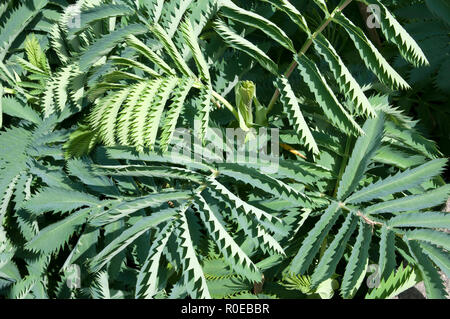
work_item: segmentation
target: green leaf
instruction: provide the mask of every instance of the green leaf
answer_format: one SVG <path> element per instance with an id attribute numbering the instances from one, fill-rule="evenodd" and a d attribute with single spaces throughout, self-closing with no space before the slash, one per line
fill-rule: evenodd
<path id="1" fill-rule="evenodd" d="M 358 83 L 347 68 L 342 60 L 331 44 L 323 35 L 320 34 L 315 38 L 314 45 L 316 49 L 326 60 L 339 86 L 341 93 L 351 100 L 361 114 L 365 114 L 370 117 L 377 117 L 374 109 L 362 90 Z"/>
<path id="2" fill-rule="evenodd" d="M 263 174 L 256 169 L 245 167 L 241 165 L 233 163 L 219 163 L 218 166 L 219 173 L 222 175 L 228 176 L 236 180 L 241 181 L 266 192 L 287 199 L 294 199 L 304 203 L 310 201 L 306 195 L 299 191 L 298 191 L 280 180 L 273 178 L 268 175 Z"/>
<path id="3" fill-rule="evenodd" d="M 426 293 L 428 299 L 446 299 L 446 291 L 439 274 L 432 263 L 422 251 L 419 244 L 415 242 L 408 242 L 409 248 L 413 256 L 416 261 L 425 285 Z"/>
<path id="4" fill-rule="evenodd" d="M 199 72 L 201 76 L 206 82 L 210 82 L 209 66 L 203 55 L 202 51 L 199 45 L 192 26 L 189 20 L 185 20 L 181 25 L 181 31 L 183 34 L 184 39 L 191 51 Z"/>
<path id="5" fill-rule="evenodd" d="M 304 240 L 299 250 L 293 260 L 290 266 L 290 272 L 297 274 L 304 274 L 312 263 L 313 259 L 318 252 L 325 237 L 335 223 L 342 212 L 337 202 L 333 202 L 327 209 Z"/>
<path id="6" fill-rule="evenodd" d="M 104 271 L 100 271 L 102 272 L 98 272 L 95 276 L 94 282 L 90 288 L 90 292 L 93 299 L 111 299 L 111 294 L 109 286 L 109 279 L 108 272 Z"/>
<path id="7" fill-rule="evenodd" d="M 401 172 L 372 184 L 356 192 L 349 197 L 345 202 L 355 204 L 369 201 L 376 198 L 381 198 L 385 196 L 412 188 L 423 183 L 433 177 L 441 174 L 447 161 L 446 159 L 436 159 L 426 163 L 418 167 Z"/>
<path id="8" fill-rule="evenodd" d="M 100 5 L 98 5 L 82 10 L 80 14 L 80 27 L 70 28 L 69 31 L 69 38 L 75 34 L 79 33 L 87 27 L 94 22 L 109 18 L 116 17 L 131 15 L 135 12 L 128 6 L 117 4 L 113 4 L 103 3 Z"/>
<path id="9" fill-rule="evenodd" d="M 450 229 L 450 214 L 442 212 L 421 212 L 417 213 L 408 213 L 400 214 L 390 219 L 386 224 L 392 227 L 413 227 L 436 228 L 443 228 Z"/>
<path id="10" fill-rule="evenodd" d="M 140 146 L 146 146 L 152 149 L 156 141 L 157 134 L 162 114 L 166 103 L 169 99 L 172 92 L 178 83 L 178 79 L 173 77 L 164 80 L 161 84 L 158 91 L 155 96 L 147 115 L 144 127 L 144 134 L 143 138 L 144 144 L 137 144 Z"/>
<path id="11" fill-rule="evenodd" d="M 230 262 L 236 272 L 240 274 L 253 282 L 260 282 L 262 278 L 262 275 L 258 269 L 247 255 L 234 240 L 226 230 L 224 226 L 217 217 L 215 212 L 208 205 L 201 195 L 197 195 L 194 202 L 200 212 L 200 216 L 208 231 L 209 235 L 213 237 L 214 241 L 218 246 L 220 250 L 228 262 Z"/>
<path id="12" fill-rule="evenodd" d="M 315 154 L 319 154 L 319 150 L 315 140 L 304 118 L 296 97 L 288 81 L 285 77 L 280 77 L 277 85 L 280 92 L 280 99 L 283 104 L 291 124 L 294 126 L 298 134 L 301 138 L 301 142 L 304 142 L 308 149 Z"/>
<path id="13" fill-rule="evenodd" d="M 338 100 L 320 72 L 316 64 L 304 55 L 294 57 L 298 65 L 297 66 L 303 78 L 303 80 L 308 86 L 310 90 L 314 95 L 318 104 L 323 110 L 327 118 L 343 132 L 355 135 L 362 134 L 363 131 L 353 118 L 343 107 Z"/>
<path id="14" fill-rule="evenodd" d="M 5 17 L 5 21 L 2 22 L 2 26 L 0 29 L 0 62 L 3 61 L 10 47 L 16 39 L 23 31 L 28 25 L 41 11 L 47 4 L 49 0 L 28 0 L 22 2 L 15 10 L 11 8 L 11 14 L 7 17 Z"/>
<path id="15" fill-rule="evenodd" d="M 366 224 L 360 220 L 359 225 L 359 232 L 354 245 L 349 259 L 347 263 L 342 281 L 341 288 L 341 293 L 344 298 L 349 298 L 353 297 L 356 292 L 361 284 L 360 277 L 363 276 L 366 270 L 369 254 L 369 249 L 372 235 L 370 226 Z"/>
<path id="16" fill-rule="evenodd" d="M 383 224 L 381 231 L 381 235 L 379 253 L 379 274 L 381 279 L 387 279 L 390 274 L 395 270 L 396 263 L 395 248 L 395 233 Z"/>
<path id="17" fill-rule="evenodd" d="M 132 48 L 136 50 L 148 59 L 154 63 L 166 73 L 170 75 L 176 75 L 176 72 L 159 56 L 149 48 L 141 41 L 136 37 L 133 35 L 129 35 L 126 39 L 127 44 Z"/>
<path id="18" fill-rule="evenodd" d="M 405 211 L 413 210 L 417 210 L 425 208 L 430 208 L 436 206 L 445 202 L 450 194 L 450 185 L 445 185 L 440 187 L 426 192 L 422 194 L 408 196 L 397 199 L 386 201 L 376 204 L 370 206 L 365 209 L 365 213 L 368 215 L 371 214 L 394 213 Z"/>
<path id="19" fill-rule="evenodd" d="M 190 77 L 194 77 L 193 73 L 188 66 L 172 40 L 165 31 L 159 24 L 157 24 L 151 28 L 152 33 L 160 40 L 166 51 L 172 59 L 176 65 L 179 71 L 184 75 Z"/>
<path id="20" fill-rule="evenodd" d="M 381 82 L 394 89 L 408 89 L 410 88 L 408 84 L 390 65 L 363 32 L 360 28 L 356 26 L 346 17 L 340 12 L 333 19 L 344 28 L 354 43 L 362 59 L 366 65 L 378 78 Z"/>
<path id="21" fill-rule="evenodd" d="M 90 220 L 90 225 L 99 226 L 106 224 L 111 223 L 142 209 L 149 207 L 157 207 L 169 201 L 190 199 L 192 193 L 188 191 L 165 191 L 167 192 L 162 192 L 134 198 L 129 200 L 119 200 L 112 204 L 109 210 L 99 213 Z"/>
<path id="22" fill-rule="evenodd" d="M 416 229 L 414 230 L 408 231 L 406 235 L 409 241 L 415 240 L 427 242 L 434 244 L 443 248 L 448 251 L 450 250 L 450 234 L 434 230 L 426 229 Z"/>
<path id="23" fill-rule="evenodd" d="M 291 20 L 295 23 L 305 32 L 310 33 L 306 20 L 303 15 L 299 12 L 295 6 L 291 4 L 288 0 L 261 0 L 271 4 L 288 15 Z"/>
<path id="24" fill-rule="evenodd" d="M 412 287 L 418 283 L 421 279 L 419 274 L 415 269 L 408 265 L 405 267 L 401 266 L 395 272 L 395 269 L 391 272 L 387 278 L 383 278 L 380 282 L 379 286 L 370 291 L 365 297 L 367 299 L 391 299 L 408 289 Z"/>
<path id="25" fill-rule="evenodd" d="M 14 98 L 10 97 L 6 97 L 2 96 L 0 103 L 2 106 L 3 113 L 4 113 L 10 116 L 17 117 L 21 118 L 36 124 L 41 124 L 42 120 L 37 112 L 27 105 L 25 105 Z"/>
<path id="26" fill-rule="evenodd" d="M 194 83 L 194 81 L 190 78 L 182 78 L 173 93 L 172 101 L 166 114 L 162 129 L 160 145 L 163 152 L 167 151 L 172 138 L 175 131 L 178 120 L 183 109 L 186 98 Z"/>
<path id="27" fill-rule="evenodd" d="M 396 44 L 402 55 L 406 60 L 418 67 L 418 66 L 429 65 L 429 63 L 422 50 L 419 46 L 415 41 L 400 24 L 388 10 L 380 1 L 376 0 L 369 0 L 373 4 L 378 5 L 382 12 L 380 18 L 382 19 L 377 19 L 380 24 L 382 31 L 387 40 L 395 44 Z M 378 18 L 379 16 L 375 14 L 375 18 Z"/>
<path id="28" fill-rule="evenodd" d="M 186 211 L 189 206 L 187 205 L 182 208 L 179 215 L 180 219 L 179 225 L 180 231 L 179 239 L 183 268 L 184 284 L 189 294 L 194 298 L 205 298 L 210 299 L 211 297 L 207 284 L 206 279 L 201 266 L 198 260 L 196 252 L 192 241 L 191 234 L 186 216 Z"/>
<path id="29" fill-rule="evenodd" d="M 135 295 L 136 299 L 141 298 L 148 299 L 153 297 L 157 292 L 158 275 L 158 271 L 163 250 L 165 247 L 173 230 L 173 223 L 169 222 L 158 234 L 156 238 L 153 242 L 149 250 L 147 258 L 138 275 Z"/>
<path id="30" fill-rule="evenodd" d="M 372 157 L 379 146 L 380 145 L 383 132 L 384 116 L 380 113 L 376 119 L 367 119 L 363 127 L 364 135 L 358 138 L 354 147 L 350 158 L 338 187 L 337 196 L 339 200 L 345 199 L 349 194 L 355 190 L 364 174 Z"/>
<path id="31" fill-rule="evenodd" d="M 224 1 L 222 4 L 221 11 L 222 15 L 229 18 L 240 22 L 244 24 L 258 29 L 266 34 L 278 43 L 295 54 L 296 51 L 292 42 L 282 29 L 280 29 L 277 25 L 263 17 L 255 13 L 241 8 L 236 5 L 231 1 Z"/>
<path id="32" fill-rule="evenodd" d="M 87 206 L 95 206 L 100 205 L 101 202 L 96 197 L 89 194 L 73 190 L 60 189 L 56 188 L 45 188 L 35 195 L 23 205 L 28 210 L 33 214 L 40 215 L 46 212 L 63 213 L 69 212 Z"/>
<path id="33" fill-rule="evenodd" d="M 419 244 L 425 254 L 445 273 L 447 277 L 450 275 L 450 259 L 447 252 L 441 249 L 440 249 L 434 245 L 423 242 L 419 242 Z"/>
<path id="34" fill-rule="evenodd" d="M 148 230 L 173 217 L 178 212 L 174 209 L 166 209 L 142 218 L 132 226 L 128 228 L 115 238 L 98 254 L 90 261 L 89 265 L 92 272 L 97 272 L 115 256 L 118 254 L 140 236 Z"/>
<path id="35" fill-rule="evenodd" d="M 215 179 L 210 178 L 209 181 L 210 191 L 217 197 L 221 199 L 226 202 L 229 202 L 233 208 L 242 211 L 247 215 L 251 215 L 261 224 L 266 227 L 271 228 L 270 224 L 282 223 L 282 220 L 277 217 L 270 214 L 244 201 L 230 191 L 223 185 Z"/>
<path id="36" fill-rule="evenodd" d="M 161 25 L 167 33 L 169 37 L 179 36 L 178 32 L 180 25 L 180 21 L 185 17 L 189 15 L 189 11 L 195 6 L 198 10 L 198 4 L 190 0 L 178 0 L 180 1 L 165 2 L 160 20 Z"/>
<path id="37" fill-rule="evenodd" d="M 146 176 L 151 177 L 183 179 L 191 181 L 198 184 L 202 184 L 204 181 L 204 175 L 199 174 L 194 171 L 182 168 L 175 167 L 155 166 L 133 165 L 96 165 L 92 167 L 94 167 L 96 173 L 101 175 L 124 176 Z"/>
<path id="38" fill-rule="evenodd" d="M 274 62 L 260 49 L 251 42 L 232 31 L 222 20 L 218 19 L 214 21 L 214 28 L 227 44 L 236 49 L 244 52 L 249 55 L 258 62 L 262 66 L 273 74 L 277 74 L 277 70 L 278 68 L 275 62 Z"/>
<path id="39" fill-rule="evenodd" d="M 207 130 L 209 126 L 210 114 L 211 110 L 212 90 L 211 84 L 210 85 L 202 87 L 201 89 L 197 103 L 197 113 L 195 118 L 196 122 L 195 124 L 198 123 L 200 127 L 195 127 L 196 131 L 196 136 L 198 133 L 200 141 L 204 144 L 205 142 L 205 138 L 207 134 Z"/>
<path id="40" fill-rule="evenodd" d="M 85 223 L 87 216 L 92 210 L 88 208 L 74 213 L 60 221 L 50 225 L 39 231 L 36 237 L 26 244 L 26 248 L 30 250 L 43 252 L 44 253 L 51 253 L 56 251 L 68 242 L 69 239 L 80 226 Z"/>
<path id="41" fill-rule="evenodd" d="M 325 251 L 313 273 L 311 277 L 311 285 L 313 288 L 318 286 L 323 281 L 330 278 L 334 273 L 339 262 L 343 254 L 349 239 L 352 234 L 357 226 L 358 220 L 352 213 L 348 213 L 346 218 L 344 222 L 340 228 L 338 233 Z"/>
<path id="42" fill-rule="evenodd" d="M 146 28 L 140 24 L 131 24 L 120 29 L 113 31 L 110 33 L 95 41 L 94 44 L 88 47 L 79 58 L 80 70 L 84 72 L 86 71 L 95 63 L 102 57 L 108 54 L 119 42 L 124 40 L 126 36 L 133 34 L 134 35 L 141 34 L 147 31 L 147 28 Z"/>

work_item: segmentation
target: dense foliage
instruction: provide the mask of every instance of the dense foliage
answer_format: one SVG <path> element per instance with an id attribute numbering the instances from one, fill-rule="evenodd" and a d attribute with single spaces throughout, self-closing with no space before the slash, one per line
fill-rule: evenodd
<path id="1" fill-rule="evenodd" d="M 450 9 L 446 0 L 423 1 L 333 0 L 296 1 L 278 0 L 22 0 L 0 1 L 0 296 L 7 298 L 287 298 L 390 298 L 423 280 L 428 298 L 447 297 L 439 271 L 450 277 L 450 216 L 444 209 L 450 190 L 444 176 L 449 148 L 448 104 L 450 66 L 448 56 Z M 233 149 L 257 142 L 257 153 L 232 160 Z M 225 133 L 233 128 L 244 133 L 235 140 Z"/>

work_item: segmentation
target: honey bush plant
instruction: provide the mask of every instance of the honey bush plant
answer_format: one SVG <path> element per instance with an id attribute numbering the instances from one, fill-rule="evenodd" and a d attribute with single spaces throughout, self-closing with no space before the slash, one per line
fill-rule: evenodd
<path id="1" fill-rule="evenodd" d="M 430 9 L 430 13 L 449 14 L 445 0 L 412 2 L 367 0 L 303 1 L 271 0 L 76 0 L 1 1 L 0 7 L 0 296 L 9 298 L 390 298 L 423 280 L 428 298 L 447 297 L 439 272 L 450 275 L 450 217 L 443 207 L 450 194 L 450 188 L 444 178 L 447 160 L 433 140 L 427 138 L 419 117 L 396 104 L 412 90 L 406 71 L 434 66 L 401 23 L 415 23 L 414 14 L 397 21 L 395 11 Z M 239 128 L 246 134 L 242 144 L 254 141 L 254 129 L 276 129 L 279 135 L 267 135 L 278 169 L 268 171 L 263 160 L 226 162 L 218 160 L 210 146 L 229 128 Z M 173 149 L 186 141 L 179 137 L 179 127 L 189 133 L 195 146 L 189 152 L 173 156 Z M 377 28 L 369 30 L 361 9 L 377 8 L 377 12 L 366 12 Z M 366 284 L 374 277 L 377 285 Z M 73 278 L 73 266 L 80 272 Z"/>

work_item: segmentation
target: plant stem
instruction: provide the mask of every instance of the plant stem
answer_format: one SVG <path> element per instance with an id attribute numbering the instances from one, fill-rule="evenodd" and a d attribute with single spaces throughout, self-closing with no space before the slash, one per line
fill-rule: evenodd
<path id="1" fill-rule="evenodd" d="M 216 91 L 212 90 L 212 94 L 214 98 L 220 102 L 232 112 L 232 114 L 237 118 L 235 119 L 239 119 L 238 113 L 237 112 L 231 104 L 223 97 L 218 93 Z"/>
<path id="2" fill-rule="evenodd" d="M 348 160 L 350 151 L 350 147 L 352 140 L 351 136 L 348 136 L 346 140 L 346 142 L 345 149 L 340 168 L 337 178 L 335 188 L 333 193 L 333 197 L 337 197 L 336 196 L 338 189 L 339 183 L 345 170 Z"/>
<path id="3" fill-rule="evenodd" d="M 353 0 L 346 0 L 341 6 L 336 8 L 322 23 L 317 29 L 314 33 L 309 36 L 308 39 L 297 54 L 299 57 L 305 54 L 312 44 L 314 40 L 328 25 L 333 19 L 335 15 L 345 9 Z M 278 89 L 276 89 L 268 105 L 267 110 L 267 114 L 271 111 L 275 104 L 278 98 L 280 93 Z M 297 61 L 293 60 L 284 75 L 287 79 L 290 76 L 297 66 Z"/>
<path id="4" fill-rule="evenodd" d="M 223 104 L 226 108 L 230 110 L 230 112 L 234 115 L 236 119 L 239 119 L 238 113 L 230 103 L 222 96 L 217 92 L 213 90 L 212 90 L 211 94 L 215 100 Z M 195 78 L 196 81 L 193 87 L 200 89 L 204 86 L 203 85 L 200 80 L 196 79 Z"/>
<path id="5" fill-rule="evenodd" d="M 384 226 L 388 228 L 389 229 L 391 229 L 391 227 L 384 223 L 376 220 L 371 216 L 369 216 L 373 218 L 372 219 L 365 215 L 359 210 L 354 211 L 356 210 L 350 208 L 345 205 L 345 203 L 339 203 L 339 207 L 342 209 L 354 214 L 363 220 L 364 222 L 372 227 L 377 226 L 383 227 Z"/>

